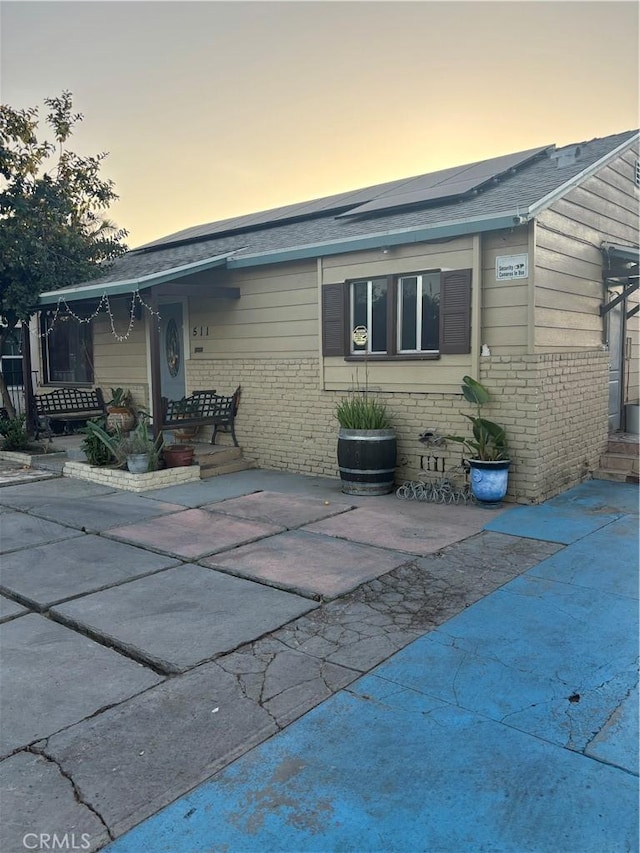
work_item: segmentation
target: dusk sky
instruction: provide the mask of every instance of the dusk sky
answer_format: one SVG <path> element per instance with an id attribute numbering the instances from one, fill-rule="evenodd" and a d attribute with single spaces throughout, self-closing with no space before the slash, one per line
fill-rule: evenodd
<path id="1" fill-rule="evenodd" d="M 128 231 L 131 247 L 189 226 L 547 144 L 563 145 L 638 127 L 638 5 L 634 2 L 454 2 L 133 2 L 0 2 L 2 102 L 15 107 L 42 106 L 43 99 L 69 89 L 85 120 L 70 146 L 84 154 L 110 151 L 102 175 L 114 179 L 120 199 L 109 216 Z"/>

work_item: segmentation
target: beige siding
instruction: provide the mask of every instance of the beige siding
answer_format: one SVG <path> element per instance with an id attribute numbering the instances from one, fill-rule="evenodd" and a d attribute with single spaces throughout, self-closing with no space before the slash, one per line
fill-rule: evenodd
<path id="1" fill-rule="evenodd" d="M 113 323 L 116 334 L 120 336 L 128 336 L 126 340 L 120 341 L 114 337 L 109 316 L 101 312 L 94 321 L 94 341 L 93 348 L 95 385 L 102 388 L 107 402 L 110 397 L 110 388 L 121 386 L 131 390 L 135 404 L 147 407 L 149 402 L 148 385 L 146 334 L 144 321 L 135 321 L 129 332 L 130 298 L 120 299 L 111 298 L 110 303 L 113 315 Z"/>
<path id="2" fill-rule="evenodd" d="M 633 179 L 637 150 L 629 150 L 556 202 L 537 218 L 537 239 L 535 259 L 535 350 L 539 352 L 598 349 L 603 343 L 603 322 L 598 310 L 603 300 L 602 263 L 601 246 L 603 241 L 638 246 L 638 192 Z"/>
<path id="3" fill-rule="evenodd" d="M 639 368 L 640 360 L 640 311 L 627 321 L 625 356 L 625 394 L 624 399 L 625 403 L 640 403 L 640 372 Z M 637 290 L 630 298 L 628 304 L 629 310 L 640 303 L 640 297 Z"/>
<path id="4" fill-rule="evenodd" d="M 336 283 L 350 279 L 434 270 L 468 269 L 473 267 L 473 236 L 467 236 L 440 243 L 420 243 L 390 248 L 386 254 L 381 249 L 329 257 L 322 260 L 322 284 Z M 462 376 L 472 371 L 472 354 L 464 355 L 445 355 L 433 360 L 402 360 L 391 362 L 369 362 L 366 367 L 369 387 L 384 393 L 402 392 L 449 393 L 459 390 Z M 348 362 L 341 358 L 324 358 L 324 388 L 328 391 L 342 391 L 365 384 L 365 364 Z M 477 286 L 477 274 L 472 279 L 472 288 Z"/>
<path id="5" fill-rule="evenodd" d="M 223 283 L 227 286 L 240 288 L 241 299 L 207 299 L 191 298 L 189 302 L 191 325 L 203 326 L 209 332 L 204 336 L 190 337 L 191 359 L 230 359 L 239 357 L 276 358 L 285 354 L 290 357 L 304 357 L 317 354 L 319 330 L 316 261 L 308 262 L 233 271 Z M 196 347 L 201 348 L 203 352 L 196 352 Z"/>
<path id="6" fill-rule="evenodd" d="M 331 256 L 323 259 L 323 284 L 339 282 L 348 279 L 379 276 L 439 269 L 449 270 L 470 268 L 472 264 L 472 255 L 473 237 L 469 235 L 445 242 L 433 243 L 418 243 L 390 248 L 386 253 L 381 249 Z"/>
<path id="7" fill-rule="evenodd" d="M 528 305 L 528 296 L 529 280 L 497 281 L 495 273 L 497 257 L 528 253 L 528 230 L 526 226 L 520 226 L 516 228 L 482 235 L 482 314 L 481 343 L 488 346 L 492 354 L 497 356 L 527 351 Z"/>

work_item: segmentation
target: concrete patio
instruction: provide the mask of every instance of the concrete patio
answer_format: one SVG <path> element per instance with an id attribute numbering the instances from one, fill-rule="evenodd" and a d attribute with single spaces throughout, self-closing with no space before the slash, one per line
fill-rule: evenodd
<path id="1" fill-rule="evenodd" d="M 582 642 L 572 606 L 588 611 L 598 601 L 635 601 L 628 561 L 636 559 L 637 488 L 590 482 L 541 507 L 496 510 L 405 502 L 394 498 L 346 498 L 335 481 L 267 471 L 247 471 L 137 495 L 112 491 L 96 484 L 58 478 L 0 487 L 2 683 L 2 853 L 22 850 L 24 833 L 86 833 L 91 850 L 97 850 L 228 766 L 221 788 L 231 798 L 219 808 L 235 810 L 248 790 L 226 780 L 239 772 L 250 786 L 260 786 L 247 767 L 270 767 L 282 750 L 296 751 L 307 797 L 322 796 L 312 788 L 321 773 L 304 750 L 320 755 L 317 746 L 295 747 L 322 732 L 322 755 L 341 768 L 340 751 L 347 774 L 359 730 L 379 740 L 388 724 L 397 734 L 398 757 L 411 750 L 411 737 L 392 715 L 418 712 L 423 720 L 446 718 L 451 704 L 451 671 L 458 672 L 455 689 L 470 744 L 476 743 L 476 714 L 498 721 L 521 712 L 531 696 L 547 695 L 558 704 L 556 742 L 562 742 L 566 698 L 550 685 L 551 658 L 530 686 L 520 661 L 542 624 L 530 611 L 531 602 L 541 609 L 539 584 L 564 584 L 569 592 L 552 607 L 564 614 L 551 637 L 560 650 L 571 625 L 571 651 L 600 677 L 606 656 L 618 679 L 603 703 L 601 691 L 578 710 L 597 704 L 601 747 L 591 738 L 575 739 L 569 749 L 592 751 L 594 760 L 621 747 L 602 733 L 632 687 L 632 665 L 624 651 L 630 616 L 612 634 L 607 619 L 593 623 L 595 636 L 611 633 L 601 653 L 577 654 Z M 205 822 L 190 840 L 166 833 L 177 817 L 143 825 L 113 847 L 119 850 L 259 850 L 338 849 L 343 840 L 330 819 L 311 842 L 279 825 L 280 806 L 273 802 L 274 836 L 257 834 L 229 814 L 224 836 Z M 484 624 L 505 626 L 500 636 L 522 636 L 494 654 L 471 625 L 468 641 L 458 622 L 489 606 Z M 547 742 L 548 722 L 532 711 L 519 728 Z M 482 687 L 472 661 L 485 659 L 502 661 Z M 614 554 L 612 543 L 619 543 L 613 571 L 603 572 L 586 553 Z M 364 765 L 361 775 L 375 793 L 380 767 Z M 584 685 L 571 670 L 558 676 L 563 682 Z M 473 797 L 473 776 L 463 784 L 465 798 Z M 505 755 L 514 748 L 508 736 L 500 748 Z M 467 678 L 472 700 L 462 699 Z M 399 849 L 416 849 L 408 837 Z M 375 827 L 375 811 L 363 822 Z M 233 764 L 245 752 L 247 765 Z M 256 756 L 250 750 L 268 740 Z"/>

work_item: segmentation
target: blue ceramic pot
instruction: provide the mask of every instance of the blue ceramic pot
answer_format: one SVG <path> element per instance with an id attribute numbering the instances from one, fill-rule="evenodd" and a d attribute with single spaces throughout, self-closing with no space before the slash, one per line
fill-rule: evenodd
<path id="1" fill-rule="evenodd" d="M 492 461 L 470 460 L 471 478 L 471 489 L 476 500 L 486 504 L 496 504 L 503 500 L 507 490 L 510 460 Z"/>

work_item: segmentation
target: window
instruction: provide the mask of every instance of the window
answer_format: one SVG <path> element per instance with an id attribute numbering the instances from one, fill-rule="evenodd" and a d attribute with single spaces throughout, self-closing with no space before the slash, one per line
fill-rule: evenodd
<path id="1" fill-rule="evenodd" d="M 43 333 L 49 331 L 44 339 L 44 375 L 47 383 L 93 384 L 93 331 L 91 322 L 80 323 L 72 317 L 58 315 L 52 326 L 52 317 L 43 317 Z"/>
<path id="2" fill-rule="evenodd" d="M 7 387 L 23 386 L 21 329 L 13 329 L 5 340 L 0 355 L 0 365 L 2 374 Z"/>
<path id="3" fill-rule="evenodd" d="M 398 327 L 397 336 L 399 353 L 439 352 L 440 279 L 440 272 L 401 277 L 398 281 Z"/>
<path id="4" fill-rule="evenodd" d="M 323 312 L 323 352 L 325 356 L 339 356 L 356 359 L 366 354 L 375 359 L 437 358 L 442 354 L 470 352 L 470 324 L 471 270 L 452 271 L 426 271 L 379 278 L 351 280 L 344 283 L 325 285 L 322 292 Z M 366 341 L 352 333 L 359 326 L 367 330 Z"/>

